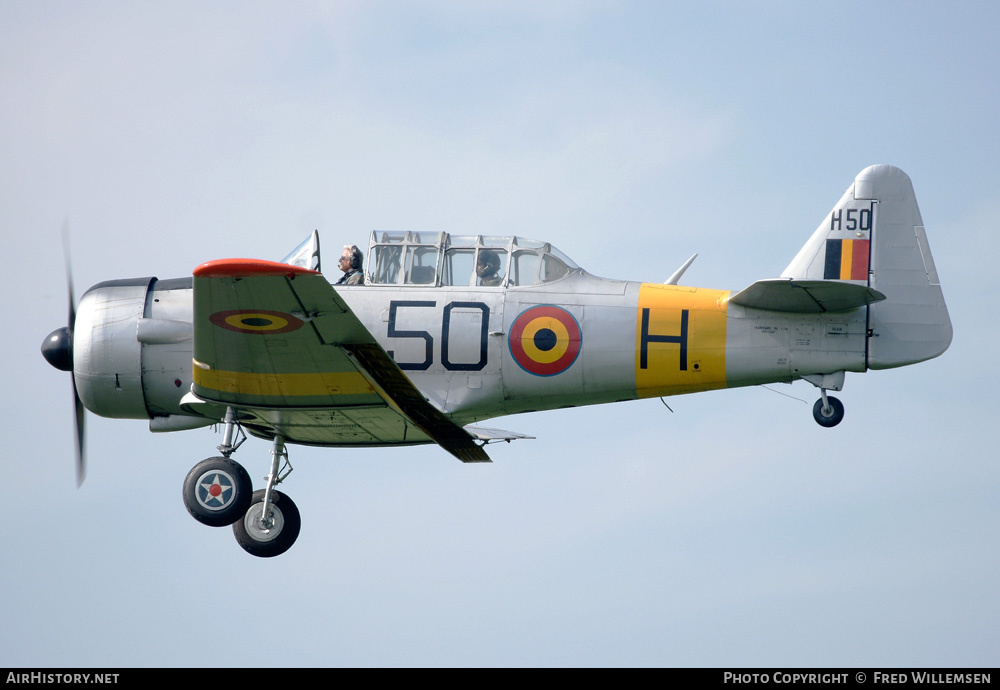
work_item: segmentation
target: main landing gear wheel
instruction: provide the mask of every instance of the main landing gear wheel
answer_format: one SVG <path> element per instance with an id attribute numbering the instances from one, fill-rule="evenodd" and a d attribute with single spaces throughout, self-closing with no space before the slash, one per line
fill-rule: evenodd
<path id="1" fill-rule="evenodd" d="M 843 420 L 844 414 L 844 406 L 838 398 L 831 396 L 825 396 L 815 402 L 813 409 L 813 414 L 817 423 L 824 427 L 833 427 L 839 424 Z M 824 406 L 824 398 L 828 404 Z"/>
<path id="2" fill-rule="evenodd" d="M 232 524 L 240 520 L 246 513 L 252 502 L 252 482 L 247 472 L 241 465 L 226 457 L 213 457 L 198 463 L 188 474 L 184 482 L 182 494 L 185 506 L 190 514 L 197 520 L 206 525 L 218 527 Z"/>
<path id="3" fill-rule="evenodd" d="M 252 555 L 264 558 L 277 556 L 288 550 L 294 543 L 299 533 L 301 524 L 299 511 L 290 498 L 278 491 L 272 491 L 270 508 L 266 517 L 263 514 L 265 490 L 254 491 L 250 507 L 242 518 L 232 524 L 235 539 L 243 549 Z"/>

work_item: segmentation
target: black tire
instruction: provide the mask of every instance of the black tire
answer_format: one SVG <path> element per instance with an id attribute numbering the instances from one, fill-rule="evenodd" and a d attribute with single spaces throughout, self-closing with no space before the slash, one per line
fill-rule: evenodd
<path id="1" fill-rule="evenodd" d="M 185 479 L 182 494 L 185 507 L 194 518 L 205 525 L 216 527 L 231 525 L 243 517 L 250 505 L 253 491 L 250 476 L 242 466 L 234 461 L 224 457 L 213 457 L 205 460 L 194 466 Z"/>
<path id="2" fill-rule="evenodd" d="M 284 553 L 294 544 L 300 531 L 301 523 L 299 511 L 290 498 L 278 491 L 272 491 L 271 514 L 274 524 L 267 530 L 260 525 L 265 490 L 254 491 L 251 503 L 243 518 L 233 523 L 232 527 L 236 540 L 243 549 L 252 555 L 264 558 L 273 557 Z"/>
<path id="3" fill-rule="evenodd" d="M 827 396 L 828 403 L 830 408 L 829 414 L 825 415 L 823 402 L 822 398 L 816 401 L 813 408 L 813 414 L 817 423 L 824 427 L 833 427 L 839 424 L 844 418 L 844 405 L 835 397 L 831 396 Z"/>

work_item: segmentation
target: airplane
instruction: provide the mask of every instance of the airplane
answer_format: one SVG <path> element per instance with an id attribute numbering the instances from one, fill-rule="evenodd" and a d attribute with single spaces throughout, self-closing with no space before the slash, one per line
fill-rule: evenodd
<path id="1" fill-rule="evenodd" d="M 104 417 L 146 419 L 152 432 L 168 432 L 221 424 L 224 436 L 217 455 L 196 464 L 182 484 L 187 512 L 204 525 L 231 526 L 241 548 L 258 557 L 276 557 L 294 545 L 302 521 L 296 504 L 276 487 L 291 473 L 287 446 L 364 447 L 436 443 L 463 462 L 489 462 L 487 444 L 531 437 L 476 424 L 502 415 L 804 379 L 820 390 L 812 415 L 822 427 L 833 427 L 844 419 L 844 405 L 827 391 L 841 391 L 847 374 L 909 365 L 939 356 L 951 345 L 952 327 L 910 178 L 895 166 L 877 165 L 863 169 L 778 278 L 761 280 L 737 292 L 680 285 L 693 256 L 663 284 L 605 279 L 590 274 L 550 244 L 517 236 L 452 235 L 442 232 L 372 231 L 365 268 L 358 252 L 347 247 L 341 261 L 364 274 L 364 285 L 333 284 L 321 271 L 317 231 L 281 261 L 223 258 L 198 265 L 191 276 L 162 280 L 150 277 L 102 282 L 90 288 L 74 308 L 71 277 L 69 323 L 46 337 L 41 352 L 55 368 L 73 373 L 78 485 L 84 478 L 83 408 Z M 247 471 L 231 457 L 249 435 L 271 442 L 271 464 L 264 488 L 255 491 Z"/>

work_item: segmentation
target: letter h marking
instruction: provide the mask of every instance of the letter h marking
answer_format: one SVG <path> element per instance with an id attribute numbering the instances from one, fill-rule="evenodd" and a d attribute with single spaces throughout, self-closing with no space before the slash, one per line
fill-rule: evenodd
<path id="1" fill-rule="evenodd" d="M 649 308 L 642 308 L 640 350 L 640 369 L 648 369 L 648 343 L 675 343 L 680 345 L 680 355 L 679 370 L 687 371 L 688 330 L 689 310 L 681 310 L 681 330 L 680 335 L 662 335 L 649 333 Z"/>

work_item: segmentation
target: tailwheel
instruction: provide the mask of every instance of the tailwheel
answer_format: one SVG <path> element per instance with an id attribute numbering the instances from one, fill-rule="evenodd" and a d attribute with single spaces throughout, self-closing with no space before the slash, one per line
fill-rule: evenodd
<path id="1" fill-rule="evenodd" d="M 814 403 L 813 412 L 814 418 L 818 424 L 824 427 L 833 427 L 839 424 L 844 418 L 844 406 L 838 398 L 832 396 L 828 396 L 822 390 L 822 397 Z"/>
<path id="2" fill-rule="evenodd" d="M 184 482 L 182 494 L 185 506 L 190 514 L 197 520 L 206 525 L 218 527 L 232 524 L 240 520 L 251 505 L 252 489 L 252 482 L 247 472 L 241 465 L 226 457 L 213 457 L 198 463 L 188 474 Z"/>
<path id="3" fill-rule="evenodd" d="M 233 530 L 236 540 L 243 549 L 252 555 L 264 558 L 277 556 L 288 550 L 295 542 L 299 533 L 301 524 L 299 511 L 292 500 L 282 493 L 275 490 L 271 491 L 269 505 L 265 513 L 265 498 L 266 490 L 258 490 L 253 493 L 250 507 L 242 518 L 233 523 Z"/>

